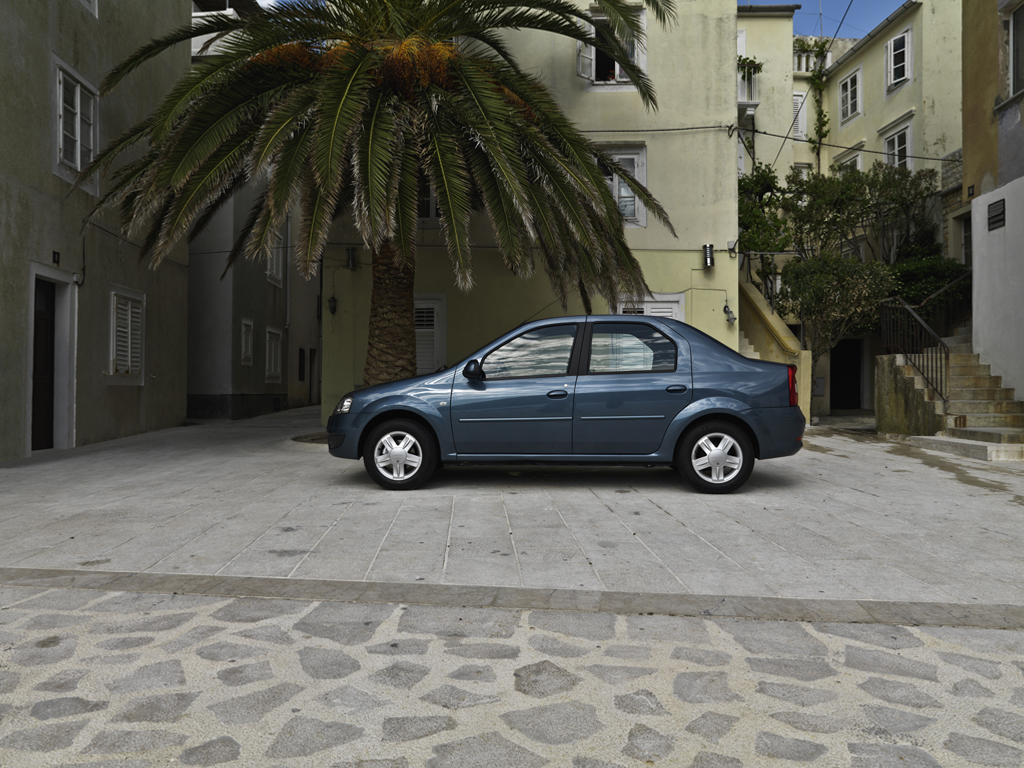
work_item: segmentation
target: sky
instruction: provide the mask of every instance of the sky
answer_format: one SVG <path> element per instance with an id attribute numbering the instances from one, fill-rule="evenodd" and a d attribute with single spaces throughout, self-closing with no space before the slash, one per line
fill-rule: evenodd
<path id="1" fill-rule="evenodd" d="M 803 7 L 794 14 L 794 33 L 804 35 L 822 35 L 822 28 L 826 36 L 834 36 L 845 13 L 847 17 L 839 30 L 839 37 L 861 38 L 865 36 L 881 22 L 901 6 L 905 0 L 739 0 L 739 4 L 798 4 Z"/>

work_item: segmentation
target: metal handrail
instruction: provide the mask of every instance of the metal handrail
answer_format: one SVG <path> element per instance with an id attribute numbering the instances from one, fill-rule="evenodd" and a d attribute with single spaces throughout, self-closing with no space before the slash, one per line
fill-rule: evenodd
<path id="1" fill-rule="evenodd" d="M 939 335 L 927 324 L 915 310 L 900 297 L 883 300 L 881 304 L 881 322 L 883 342 L 888 348 L 898 351 L 923 377 L 933 397 L 937 396 L 948 407 L 950 373 L 949 348 Z"/>

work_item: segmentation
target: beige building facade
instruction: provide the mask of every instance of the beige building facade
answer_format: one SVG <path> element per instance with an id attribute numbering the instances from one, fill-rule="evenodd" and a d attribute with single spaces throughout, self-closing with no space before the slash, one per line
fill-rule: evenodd
<path id="1" fill-rule="evenodd" d="M 107 96 L 98 96 L 99 83 L 113 66 L 157 34 L 189 22 L 190 2 L 139 3 L 134 0 L 11 0 L 0 5 L 0 79 L 4 83 L 0 138 L 0 387 L 0 461 L 18 459 L 49 448 L 66 448 L 184 423 L 185 415 L 186 320 L 188 254 L 184 246 L 175 250 L 158 271 L 139 263 L 139 239 L 122 237 L 113 216 L 84 224 L 105 184 L 98 178 L 75 189 L 72 184 L 97 150 L 151 110 L 189 65 L 185 48 L 146 66 Z"/>

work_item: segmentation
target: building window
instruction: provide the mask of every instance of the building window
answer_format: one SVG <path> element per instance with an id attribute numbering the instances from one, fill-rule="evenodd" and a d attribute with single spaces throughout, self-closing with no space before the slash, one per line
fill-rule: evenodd
<path id="1" fill-rule="evenodd" d="M 252 365 L 253 359 L 253 323 L 251 319 L 243 318 L 241 322 L 240 355 L 240 365 Z"/>
<path id="2" fill-rule="evenodd" d="M 910 132 L 909 128 L 903 128 L 885 139 L 884 146 L 886 164 L 910 169 L 911 165 L 909 156 L 910 140 Z"/>
<path id="3" fill-rule="evenodd" d="M 840 83 L 840 111 L 841 121 L 846 121 L 858 115 L 859 113 L 859 72 L 855 72 Z"/>
<path id="4" fill-rule="evenodd" d="M 886 47 L 886 61 L 887 87 L 893 88 L 908 80 L 910 76 L 911 59 L 910 54 L 910 34 L 909 30 L 890 40 Z"/>
<path id="5" fill-rule="evenodd" d="M 627 90 L 635 89 L 622 67 L 604 52 L 596 49 L 592 46 L 577 42 L 577 75 L 587 80 L 591 86 L 607 89 L 618 85 Z M 586 25 L 586 32 L 597 37 L 610 37 L 614 34 L 610 20 L 598 13 L 591 13 L 591 24 Z M 630 62 L 646 73 L 646 54 L 642 47 L 628 43 L 626 50 Z M 645 11 L 639 8 L 637 11 L 642 29 L 645 29 Z"/>
<path id="6" fill-rule="evenodd" d="M 972 267 L 973 257 L 972 228 L 972 222 L 971 215 L 969 214 L 961 219 L 961 253 L 962 263 L 968 267 Z"/>
<path id="7" fill-rule="evenodd" d="M 807 119 L 806 92 L 794 92 L 793 97 L 793 113 L 792 136 L 797 139 L 805 139 L 807 134 Z"/>
<path id="8" fill-rule="evenodd" d="M 268 281 L 280 287 L 282 284 L 285 256 L 285 239 L 279 231 L 273 234 L 272 244 L 267 259 L 267 267 L 266 272 Z"/>
<path id="9" fill-rule="evenodd" d="M 436 197 L 433 193 L 427 179 L 423 176 L 420 180 L 419 191 L 418 214 L 418 224 L 420 228 L 427 229 L 436 229 L 440 228 L 440 213 Z"/>
<path id="10" fill-rule="evenodd" d="M 627 226 L 638 227 L 645 227 L 647 222 L 646 209 L 627 184 L 613 168 L 604 168 L 604 174 L 609 187 Z M 605 151 L 625 170 L 631 174 L 640 184 L 647 185 L 646 169 L 646 147 L 605 147 Z"/>
<path id="11" fill-rule="evenodd" d="M 275 329 L 268 329 L 266 333 L 266 381 L 269 383 L 277 383 L 281 381 L 282 333 Z"/>
<path id="12" fill-rule="evenodd" d="M 70 171 L 75 175 L 89 165 L 93 158 L 96 144 L 97 91 L 80 78 L 73 74 L 67 68 L 57 65 L 57 88 L 58 106 L 57 129 L 57 162 L 59 166 Z"/>
<path id="13" fill-rule="evenodd" d="M 1012 12 L 1010 28 L 1011 74 L 1011 95 L 1015 94 L 1024 89 L 1024 7 Z"/>
<path id="14" fill-rule="evenodd" d="M 851 156 L 843 158 L 837 161 L 835 165 L 841 170 L 860 170 L 862 166 L 862 159 L 860 153 L 856 153 Z"/>
<path id="15" fill-rule="evenodd" d="M 143 349 L 144 333 L 144 295 L 133 292 L 131 296 L 119 290 L 111 293 L 110 375 L 121 379 L 116 383 L 142 384 Z"/>
<path id="16" fill-rule="evenodd" d="M 298 381 L 305 381 L 306 352 L 306 348 L 298 348 Z"/>

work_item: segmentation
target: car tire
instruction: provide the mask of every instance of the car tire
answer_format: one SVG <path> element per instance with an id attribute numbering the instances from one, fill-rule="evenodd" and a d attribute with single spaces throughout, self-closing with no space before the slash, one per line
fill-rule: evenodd
<path id="1" fill-rule="evenodd" d="M 697 425 L 684 434 L 676 453 L 676 467 L 681 476 L 698 491 L 704 493 L 722 494 L 734 492 L 745 483 L 751 474 L 755 459 L 751 441 L 742 428 L 729 422 L 721 421 L 709 421 Z"/>
<path id="2" fill-rule="evenodd" d="M 434 436 L 429 430 L 415 421 L 396 419 L 379 424 L 369 434 L 364 445 L 364 465 L 371 478 L 382 487 L 389 490 L 412 490 L 420 487 L 430 479 L 438 465 L 439 453 Z"/>

